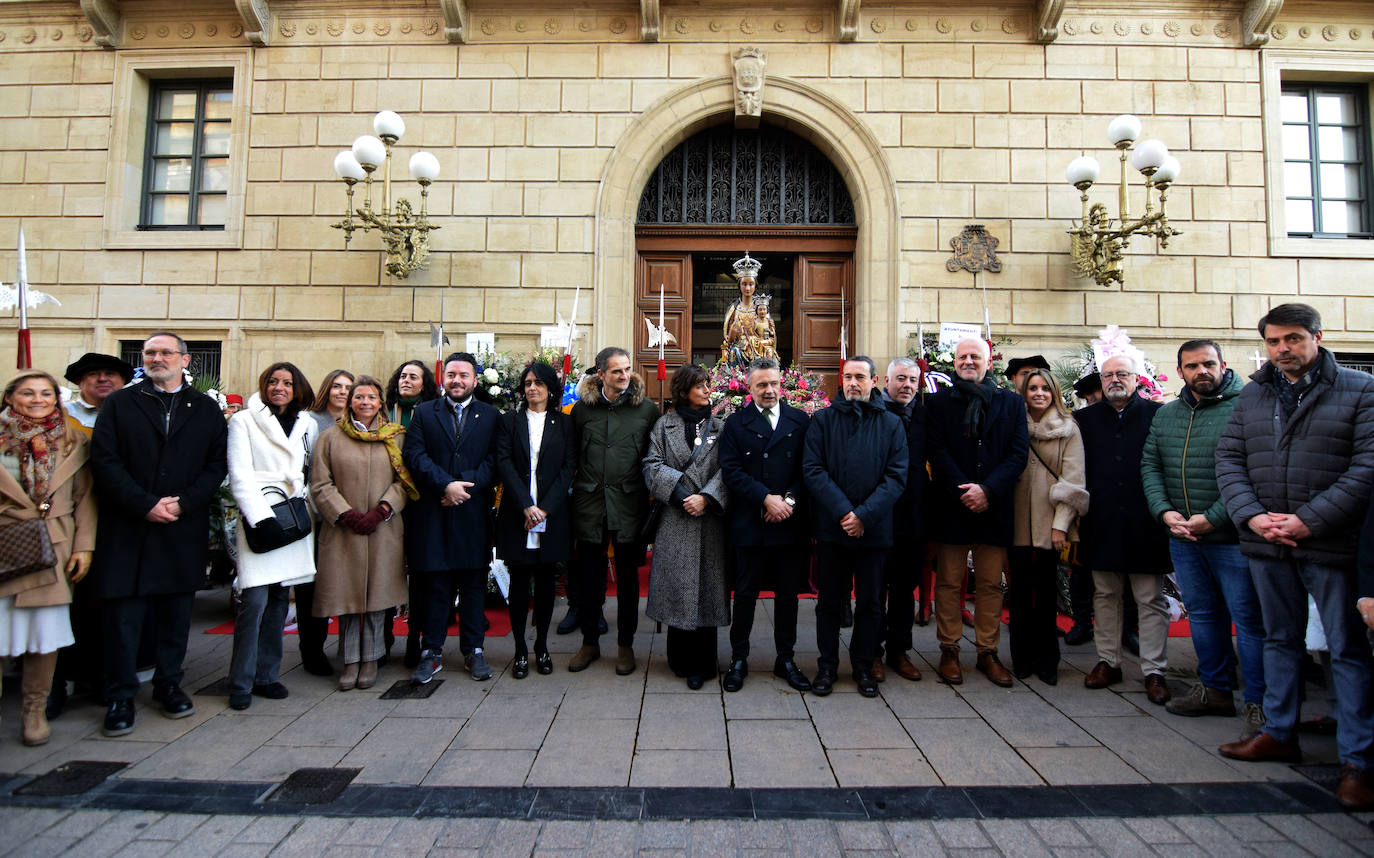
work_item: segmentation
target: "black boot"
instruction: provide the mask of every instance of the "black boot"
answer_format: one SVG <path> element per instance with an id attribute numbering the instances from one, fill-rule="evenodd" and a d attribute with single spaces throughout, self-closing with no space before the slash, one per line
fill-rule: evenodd
<path id="1" fill-rule="evenodd" d="M 574 606 L 570 605 L 564 617 L 559 623 L 556 628 L 557 635 L 566 635 L 571 633 L 580 627 L 580 621 L 578 617 L 578 612 Z"/>

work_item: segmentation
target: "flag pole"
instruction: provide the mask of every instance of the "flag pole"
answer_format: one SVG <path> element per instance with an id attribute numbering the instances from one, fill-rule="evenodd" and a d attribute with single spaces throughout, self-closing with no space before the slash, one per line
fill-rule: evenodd
<path id="1" fill-rule="evenodd" d="M 25 240 L 23 229 L 21 226 L 18 233 L 17 296 L 19 315 L 17 350 L 17 369 L 28 369 L 32 367 L 31 340 L 27 312 L 27 295 L 28 289 Z"/>
<path id="2" fill-rule="evenodd" d="M 569 329 L 568 340 L 563 359 L 563 370 L 564 384 L 566 385 L 572 373 L 573 354 L 576 321 L 580 297 L 580 283 L 575 288 L 574 304 L 572 310 L 572 315 L 569 321 Z"/>

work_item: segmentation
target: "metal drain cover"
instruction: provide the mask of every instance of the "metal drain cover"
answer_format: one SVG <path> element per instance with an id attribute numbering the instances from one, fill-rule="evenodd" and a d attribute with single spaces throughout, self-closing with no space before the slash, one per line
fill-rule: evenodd
<path id="1" fill-rule="evenodd" d="M 383 700 L 414 699 L 428 699 L 445 680 L 437 679 L 425 684 L 416 683 L 408 679 L 396 681 L 386 692 L 379 697 Z"/>
<path id="2" fill-rule="evenodd" d="M 337 799 L 356 776 L 361 772 L 361 768 L 305 768 L 294 771 L 266 800 L 274 802 L 305 804 L 327 804 Z"/>
<path id="3" fill-rule="evenodd" d="M 80 795 L 99 785 L 116 772 L 126 767 L 128 763 L 118 762 L 88 761 L 71 761 L 58 766 L 40 777 L 14 790 L 14 794 L 45 797 L 56 797 Z"/>

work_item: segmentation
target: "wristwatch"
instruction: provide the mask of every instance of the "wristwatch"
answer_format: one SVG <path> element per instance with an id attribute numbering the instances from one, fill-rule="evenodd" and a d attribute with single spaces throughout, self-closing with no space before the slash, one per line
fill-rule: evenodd
<path id="1" fill-rule="evenodd" d="M 790 507 L 794 508 L 796 504 L 796 499 L 790 492 L 786 492 L 783 497 L 783 501 Z"/>

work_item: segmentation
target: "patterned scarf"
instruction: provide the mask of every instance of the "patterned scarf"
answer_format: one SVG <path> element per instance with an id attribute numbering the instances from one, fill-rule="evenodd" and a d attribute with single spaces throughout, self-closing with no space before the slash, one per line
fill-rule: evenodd
<path id="1" fill-rule="evenodd" d="M 380 442 L 384 444 L 390 463 L 407 496 L 412 500 L 418 500 L 420 493 L 402 459 L 400 444 L 397 440 L 397 436 L 406 430 L 398 423 L 382 422 L 376 429 L 368 430 L 360 429 L 347 415 L 337 424 L 347 436 L 361 442 Z"/>
<path id="2" fill-rule="evenodd" d="M 66 411 L 58 406 L 46 417 L 36 420 L 24 416 L 7 407 L 0 414 L 0 451 L 19 458 L 21 483 L 27 494 L 38 504 L 46 501 L 50 493 L 50 481 L 56 462 L 60 455 L 66 430 Z"/>

